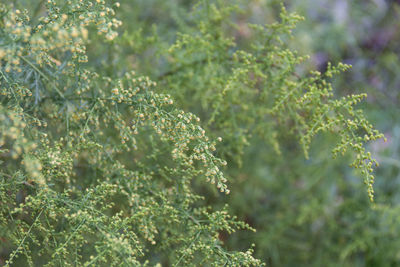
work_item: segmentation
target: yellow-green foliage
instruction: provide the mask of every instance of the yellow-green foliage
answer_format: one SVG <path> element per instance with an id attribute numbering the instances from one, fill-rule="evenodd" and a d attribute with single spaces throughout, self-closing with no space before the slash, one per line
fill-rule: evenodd
<path id="1" fill-rule="evenodd" d="M 0 188 L 0 248 L 5 257 L 5 266 L 132 266 L 161 264 L 168 266 L 261 266 L 262 262 L 252 257 L 253 247 L 241 253 L 224 249 L 222 233 L 232 233 L 239 229 L 253 230 L 250 226 L 228 214 L 227 207 L 219 210 L 208 207 L 197 183 L 211 182 L 221 193 L 230 193 L 224 171 L 229 172 L 229 163 L 241 165 L 243 151 L 252 135 L 268 141 L 275 153 L 280 153 L 280 134 L 285 131 L 298 140 L 307 156 L 311 140 L 317 133 L 330 131 L 338 134 L 339 141 L 333 149 L 334 155 L 351 150 L 355 151 L 352 166 L 361 169 L 369 195 L 373 199 L 372 168 L 375 162 L 364 148 L 364 142 L 382 137 L 354 107 L 364 96 L 358 95 L 335 99 L 328 78 L 349 67 L 342 64 L 330 68 L 324 73 L 296 74 L 296 66 L 306 59 L 285 48 L 285 41 L 300 16 L 288 14 L 282 9 L 280 22 L 264 26 L 253 24 L 246 26 L 253 36 L 247 48 L 239 48 L 233 35 L 236 26 L 229 19 L 241 8 L 226 1 L 198 1 L 190 15 L 192 19 L 170 46 L 156 36 L 145 38 L 140 31 L 117 36 L 118 27 L 123 23 L 114 17 L 120 3 L 108 4 L 103 0 L 49 1 L 30 2 L 23 11 L 22 4 L 1 4 L 0 9 L 0 79 L 1 86 L 0 133 L 1 157 Z M 135 66 L 127 66 L 122 49 L 136 46 L 138 51 L 148 44 L 159 44 L 158 55 L 168 61 L 149 77 L 135 73 Z M 104 66 L 95 59 L 103 50 L 110 50 L 113 58 Z M 134 42 L 141 37 L 142 43 L 129 43 L 131 33 Z"/>
<path id="2" fill-rule="evenodd" d="M 199 114 L 207 114 L 207 125 L 213 130 L 222 131 L 218 133 L 225 138 L 230 147 L 228 151 L 229 156 L 236 157 L 242 152 L 250 136 L 258 135 L 269 142 L 274 150 L 279 154 L 279 133 L 284 128 L 298 139 L 303 148 L 306 159 L 312 138 L 320 132 L 336 132 L 340 139 L 333 149 L 333 155 L 344 154 L 349 149 L 355 150 L 355 158 L 351 165 L 360 169 L 368 188 L 369 198 L 373 201 L 373 165 L 377 163 L 365 149 L 363 145 L 365 141 L 374 140 L 383 137 L 364 117 L 362 111 L 353 107 L 367 95 L 352 95 L 338 99 L 334 97 L 332 87 L 328 80 L 334 75 L 351 67 L 342 63 L 335 67 L 329 65 L 324 75 L 317 71 L 300 76 L 296 72 L 296 68 L 305 58 L 288 49 L 282 40 L 290 34 L 296 23 L 302 18 L 295 14 L 287 14 L 283 7 L 281 13 L 281 22 L 263 26 L 250 24 L 249 29 L 254 37 L 248 50 L 240 50 L 231 37 L 223 34 L 229 26 L 223 22 L 228 21 L 232 7 L 218 9 L 212 4 L 207 17 L 209 21 L 199 21 L 195 38 L 188 34 L 182 34 L 169 50 L 174 59 L 175 64 L 184 65 L 167 74 L 168 86 L 172 87 L 176 97 L 188 95 L 194 100 L 186 99 L 187 107 L 192 110 L 198 106 L 198 101 L 203 104 Z M 220 17 L 225 13 L 225 19 Z"/>

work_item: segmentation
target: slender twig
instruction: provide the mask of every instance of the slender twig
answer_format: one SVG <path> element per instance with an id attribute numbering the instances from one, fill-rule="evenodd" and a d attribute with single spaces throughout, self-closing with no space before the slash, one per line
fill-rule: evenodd
<path id="1" fill-rule="evenodd" d="M 24 237 L 19 244 L 16 250 L 14 250 L 12 255 L 10 257 L 6 266 L 10 266 L 9 264 L 16 255 L 25 241 L 26 238 L 28 237 L 36 222 L 40 217 L 44 209 L 42 209 L 39 213 L 30 227 Z"/>
<path id="2" fill-rule="evenodd" d="M 196 242 L 200 235 L 201 231 L 201 230 L 199 231 L 198 232 L 195 238 L 194 239 L 188 247 L 188 249 L 192 247 L 195 242 Z M 183 259 L 186 254 L 182 254 L 180 258 L 178 260 L 174 265 L 174 267 L 178 266 L 181 260 Z"/>
<path id="3" fill-rule="evenodd" d="M 24 61 L 30 66 L 46 80 L 51 83 L 51 84 L 56 91 L 63 99 L 65 98 L 64 95 L 59 88 L 55 85 L 54 81 L 50 80 L 46 74 L 44 73 L 36 66 L 26 58 L 24 56 L 20 56 L 20 58 Z"/>

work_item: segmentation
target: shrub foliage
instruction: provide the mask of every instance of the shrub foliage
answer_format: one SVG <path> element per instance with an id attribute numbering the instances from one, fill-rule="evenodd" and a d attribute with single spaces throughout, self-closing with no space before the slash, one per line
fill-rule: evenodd
<path id="1" fill-rule="evenodd" d="M 261 266 L 261 261 L 253 257 L 251 242 L 243 251 L 230 251 L 224 245 L 225 235 L 238 231 L 255 231 L 248 224 L 231 215 L 228 207 L 209 207 L 206 182 L 214 184 L 220 193 L 230 194 L 227 177 L 234 179 L 243 163 L 243 155 L 251 140 L 257 138 L 270 145 L 271 153 L 280 154 L 281 144 L 288 138 L 297 140 L 307 158 L 311 141 L 319 132 L 334 132 L 337 137 L 331 148 L 334 156 L 352 151 L 352 166 L 359 169 L 366 184 L 369 197 L 373 201 L 373 168 L 376 162 L 364 148 L 364 142 L 383 137 L 354 106 L 366 95 L 354 95 L 335 99 L 329 78 L 350 67 L 343 64 L 328 67 L 326 72 L 299 73 L 298 67 L 306 58 L 287 48 L 286 44 L 296 23 L 303 18 L 295 14 L 289 14 L 282 8 L 279 22 L 265 25 L 253 24 L 238 25 L 233 18 L 240 15 L 244 1 L 198 1 L 186 17 L 178 16 L 179 31 L 170 36 L 160 34 L 156 26 L 152 32 L 129 31 L 129 27 L 118 37 L 118 28 L 125 22 L 115 18 L 120 3 L 107 4 L 104 0 L 76 0 L 62 1 L 48 0 L 0 4 L 0 84 L 1 88 L 0 129 L 1 168 L 0 177 L 0 252 L 6 266 L 90 266 L 142 266 L 161 264 L 171 266 L 203 265 L 222 266 Z M 153 55 L 145 54 L 145 47 L 154 47 Z M 127 56 L 126 49 L 134 49 L 134 58 Z M 108 57 L 106 62 L 101 62 L 102 53 Z"/>

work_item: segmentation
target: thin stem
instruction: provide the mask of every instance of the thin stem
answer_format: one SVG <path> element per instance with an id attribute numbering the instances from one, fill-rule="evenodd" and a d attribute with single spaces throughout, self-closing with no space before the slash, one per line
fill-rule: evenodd
<path id="1" fill-rule="evenodd" d="M 21 59 L 23 60 L 30 66 L 46 80 L 50 83 L 59 95 L 64 99 L 65 99 L 64 95 L 59 88 L 55 85 L 54 81 L 50 80 L 46 74 L 44 73 L 31 62 L 26 58 L 24 56 L 20 56 Z"/>
<path id="2" fill-rule="evenodd" d="M 198 231 L 197 235 L 196 236 L 189 246 L 188 245 L 188 249 L 191 248 L 192 245 L 196 242 L 200 235 L 201 231 L 202 230 Z M 180 262 L 184 257 L 187 254 L 182 254 L 182 255 L 174 265 L 174 267 L 178 266 Z"/>
<path id="3" fill-rule="evenodd" d="M 12 260 L 16 255 L 25 241 L 26 238 L 28 237 L 36 222 L 40 217 L 44 209 L 42 209 L 39 213 L 30 227 L 24 237 L 19 244 L 16 250 L 13 251 L 13 253 L 5 266 L 10 266 L 10 262 L 12 262 Z"/>

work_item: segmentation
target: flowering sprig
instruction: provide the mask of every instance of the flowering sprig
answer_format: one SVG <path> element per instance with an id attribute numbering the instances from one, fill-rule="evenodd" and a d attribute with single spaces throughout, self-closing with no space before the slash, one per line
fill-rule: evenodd
<path id="1" fill-rule="evenodd" d="M 170 95 L 157 92 L 159 86 L 148 78 L 129 71 L 122 75 L 114 73 L 112 78 L 100 74 L 103 70 L 90 65 L 86 51 L 94 32 L 111 40 L 116 37 L 115 28 L 122 24 L 113 17 L 117 2 L 111 8 L 102 0 L 91 1 L 79 0 L 63 2 L 49 0 L 44 2 L 46 10 L 44 15 L 31 20 L 28 11 L 21 11 L 11 6 L 1 5 L 0 24 L 7 26 L 0 29 L 0 83 L 1 87 L 0 130 L 0 153 L 2 168 L 0 175 L 0 228 L 5 234 L 0 245 L 12 250 L 7 258 L 6 266 L 45 264 L 105 265 L 148 266 L 150 261 L 161 257 L 172 264 L 179 265 L 195 259 L 202 262 L 260 266 L 261 262 L 252 257 L 253 249 L 246 252 L 227 252 L 217 235 L 221 231 L 233 232 L 238 229 L 251 229 L 247 224 L 239 222 L 225 211 L 215 211 L 205 208 L 195 208 L 204 199 L 195 193 L 191 185 L 195 179 L 201 178 L 216 184 L 221 192 L 229 193 L 221 168 L 227 163 L 216 155 L 216 144 L 221 138 L 210 139 L 197 116 L 179 109 Z"/>

